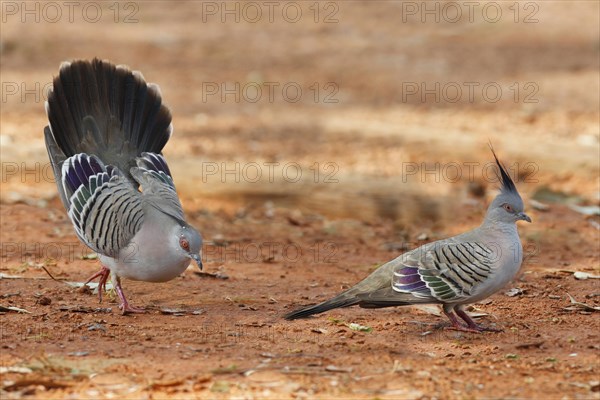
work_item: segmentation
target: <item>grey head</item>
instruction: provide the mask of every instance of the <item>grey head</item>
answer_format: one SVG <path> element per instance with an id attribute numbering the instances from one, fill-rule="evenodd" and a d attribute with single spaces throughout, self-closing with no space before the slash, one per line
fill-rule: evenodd
<path id="1" fill-rule="evenodd" d="M 203 269 L 202 258 L 201 259 L 202 238 L 199 232 L 193 227 L 183 220 L 175 216 L 168 213 L 163 213 L 168 219 L 165 225 L 170 227 L 166 229 L 167 235 L 167 251 L 171 254 L 177 255 L 177 258 L 181 260 L 188 258 L 196 262 L 201 271 Z"/>
<path id="2" fill-rule="evenodd" d="M 498 169 L 496 173 L 501 184 L 500 192 L 492 202 L 488 208 L 486 216 L 486 221 L 507 223 L 515 223 L 520 220 L 531 222 L 530 217 L 524 213 L 524 206 L 523 201 L 517 190 L 516 186 L 504 167 L 499 161 L 490 143 L 490 148 L 495 159 Z"/>
<path id="3" fill-rule="evenodd" d="M 167 235 L 166 251 L 170 254 L 176 256 L 179 261 L 184 260 L 188 258 L 195 261 L 200 269 L 203 269 L 201 252 L 203 240 L 200 233 L 183 219 L 183 213 L 179 214 L 176 210 L 166 208 L 164 204 L 158 204 L 154 201 L 148 200 L 149 211 L 153 216 L 156 222 Z"/>
<path id="4" fill-rule="evenodd" d="M 182 221 L 184 223 L 179 223 L 174 236 L 177 238 L 177 243 L 178 249 L 181 253 L 181 255 L 188 257 L 196 262 L 201 271 L 203 267 L 201 256 L 202 238 L 198 231 L 190 225 Z"/>

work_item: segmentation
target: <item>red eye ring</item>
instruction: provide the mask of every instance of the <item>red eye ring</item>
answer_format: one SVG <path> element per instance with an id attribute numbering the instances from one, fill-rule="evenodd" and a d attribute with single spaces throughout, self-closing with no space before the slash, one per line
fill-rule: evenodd
<path id="1" fill-rule="evenodd" d="M 187 239 L 183 238 L 180 239 L 180 244 L 181 248 L 187 251 L 189 251 L 189 241 Z"/>
<path id="2" fill-rule="evenodd" d="M 505 209 L 505 210 L 509 212 L 513 212 L 513 210 L 511 206 L 508 204 L 506 203 L 501 206 Z"/>

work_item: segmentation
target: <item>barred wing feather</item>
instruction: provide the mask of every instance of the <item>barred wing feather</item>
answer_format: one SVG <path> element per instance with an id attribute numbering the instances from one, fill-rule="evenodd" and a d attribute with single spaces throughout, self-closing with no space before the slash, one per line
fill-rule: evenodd
<path id="1" fill-rule="evenodd" d="M 442 243 L 436 242 L 424 249 L 417 249 L 407 254 L 405 260 L 393 271 L 392 286 L 395 291 L 403 293 L 409 293 L 418 298 L 428 298 L 435 299 L 441 302 L 452 302 L 467 298 L 475 293 L 476 288 L 489 278 L 492 271 L 493 252 L 489 247 L 481 243 L 471 242 L 456 243 L 456 242 Z"/>
<path id="2" fill-rule="evenodd" d="M 116 168 L 107 167 L 95 156 L 81 153 L 69 158 L 65 162 L 62 167 L 62 177 L 69 204 L 68 212 L 78 236 L 85 244 L 98 253 L 112 257 L 116 257 L 121 249 L 125 247 L 141 227 L 144 217 L 140 193 L 125 177 L 121 176 Z"/>

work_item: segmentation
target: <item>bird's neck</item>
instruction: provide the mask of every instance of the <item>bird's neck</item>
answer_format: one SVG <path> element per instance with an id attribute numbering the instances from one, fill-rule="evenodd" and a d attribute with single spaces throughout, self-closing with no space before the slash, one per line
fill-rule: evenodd
<path id="1" fill-rule="evenodd" d="M 505 222 L 495 221 L 490 219 L 486 219 L 479 228 L 480 230 L 484 231 L 488 234 L 516 235 L 518 236 L 518 231 L 516 225 L 516 223 L 512 222 Z"/>

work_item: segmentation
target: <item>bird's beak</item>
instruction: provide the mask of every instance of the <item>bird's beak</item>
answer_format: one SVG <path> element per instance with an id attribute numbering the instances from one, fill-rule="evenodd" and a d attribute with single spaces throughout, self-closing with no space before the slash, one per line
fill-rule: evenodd
<path id="1" fill-rule="evenodd" d="M 190 258 L 194 260 L 197 264 L 200 270 L 203 270 L 203 264 L 201 258 L 201 256 L 197 254 L 189 254 Z"/>
<path id="2" fill-rule="evenodd" d="M 523 212 L 517 214 L 518 220 L 522 220 L 526 221 L 530 223 L 532 222 L 531 218 L 526 214 Z"/>

